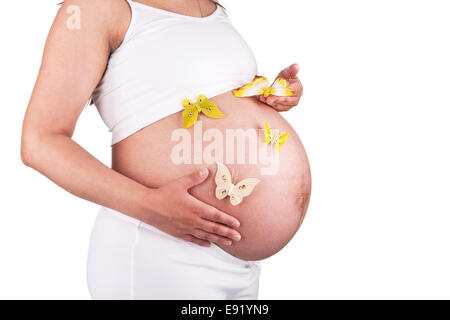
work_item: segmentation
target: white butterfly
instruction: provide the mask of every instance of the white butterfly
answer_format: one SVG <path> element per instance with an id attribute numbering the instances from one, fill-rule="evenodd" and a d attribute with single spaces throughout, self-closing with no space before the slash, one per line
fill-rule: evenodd
<path id="1" fill-rule="evenodd" d="M 221 200 L 228 196 L 230 197 L 230 201 L 233 206 L 235 206 L 242 202 L 243 197 L 250 195 L 255 187 L 261 180 L 254 178 L 248 178 L 241 181 L 235 185 L 232 182 L 231 174 L 228 169 L 224 164 L 217 162 L 217 172 L 215 177 L 216 189 L 216 197 Z"/>

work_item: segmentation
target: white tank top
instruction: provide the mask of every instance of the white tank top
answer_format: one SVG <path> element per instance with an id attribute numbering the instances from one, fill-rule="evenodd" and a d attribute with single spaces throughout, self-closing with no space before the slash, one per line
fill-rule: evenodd
<path id="1" fill-rule="evenodd" d="M 93 93 L 93 101 L 112 135 L 112 145 L 154 122 L 183 109 L 181 101 L 185 98 L 195 100 L 199 94 L 204 94 L 209 98 L 251 82 L 257 71 L 256 61 L 250 48 L 232 25 L 227 15 L 219 5 L 211 15 L 202 18 L 183 15 L 148 6 L 143 4 L 127 0 L 131 8 L 132 16 L 130 24 L 122 43 L 110 56 L 104 75 Z"/>

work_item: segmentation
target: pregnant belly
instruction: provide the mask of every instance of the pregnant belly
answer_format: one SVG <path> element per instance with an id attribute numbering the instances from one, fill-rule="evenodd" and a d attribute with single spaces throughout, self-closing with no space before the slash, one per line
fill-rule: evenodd
<path id="1" fill-rule="evenodd" d="M 277 112 L 254 98 L 235 98 L 230 91 L 209 99 L 215 103 L 226 116 L 221 119 L 213 119 L 200 115 L 196 125 L 188 129 L 183 129 L 183 120 L 180 112 L 171 115 L 144 128 L 113 146 L 113 169 L 149 187 L 157 187 L 192 172 L 203 165 L 211 171 L 209 177 L 201 184 L 190 189 L 190 193 L 198 199 L 215 207 L 239 219 L 242 225 L 237 229 L 243 238 L 229 247 L 221 245 L 222 249 L 237 257 L 247 260 L 258 260 L 266 258 L 281 250 L 294 236 L 301 224 L 308 206 L 311 187 L 311 180 L 308 160 L 300 139 L 288 122 Z M 217 199 L 215 195 L 216 185 L 214 179 L 217 169 L 216 161 L 223 163 L 230 170 L 234 184 L 246 178 L 258 178 L 260 182 L 249 196 L 236 206 L 231 205 L 229 197 L 222 200 Z M 272 128 L 287 131 L 291 134 L 278 153 L 273 145 L 264 145 L 264 121 L 268 122 Z"/>

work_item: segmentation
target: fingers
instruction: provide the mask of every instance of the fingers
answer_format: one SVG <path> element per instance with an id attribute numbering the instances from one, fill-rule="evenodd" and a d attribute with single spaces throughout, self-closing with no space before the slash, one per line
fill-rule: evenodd
<path id="1" fill-rule="evenodd" d="M 273 106 L 272 104 L 272 109 L 273 107 L 276 111 L 281 112 L 288 111 L 294 107 L 292 106 L 288 106 L 281 104 L 274 104 Z"/>
<path id="2" fill-rule="evenodd" d="M 295 106 L 299 101 L 299 97 L 295 96 L 270 96 L 266 98 L 266 103 L 271 105 L 276 104 L 280 104 L 288 106 Z"/>
<path id="3" fill-rule="evenodd" d="M 235 218 L 221 211 L 214 208 L 214 207 L 210 207 L 205 210 L 204 208 L 200 209 L 200 217 L 211 221 L 227 225 L 231 227 L 238 227 L 240 226 L 240 222 Z"/>
<path id="4" fill-rule="evenodd" d="M 199 229 L 195 229 L 192 233 L 192 235 L 196 238 L 205 240 L 216 243 L 217 244 L 221 244 L 226 246 L 230 246 L 233 242 L 231 240 Z"/>
<path id="5" fill-rule="evenodd" d="M 259 98 L 260 101 L 265 103 L 271 106 L 278 111 L 286 111 L 290 109 L 298 104 L 303 93 L 303 87 L 299 80 L 298 80 L 292 84 L 292 89 L 297 93 L 293 96 L 279 96 L 271 95 L 266 98 L 261 95 Z"/>
<path id="6" fill-rule="evenodd" d="M 241 239 L 241 235 L 235 230 L 224 225 L 217 223 L 212 222 L 207 220 L 203 220 L 200 225 L 201 229 L 212 234 L 221 236 L 225 238 L 231 239 L 235 241 L 239 241 Z"/>
<path id="7" fill-rule="evenodd" d="M 287 111 L 291 109 L 293 107 L 298 104 L 299 99 L 295 97 L 284 97 L 270 96 L 266 99 L 265 103 L 269 105 L 273 108 L 278 111 Z"/>
<path id="8" fill-rule="evenodd" d="M 298 64 L 296 63 L 295 63 L 290 66 L 289 66 L 287 71 L 288 75 L 288 79 L 294 78 L 296 77 L 298 73 L 300 68 Z"/>
<path id="9" fill-rule="evenodd" d="M 208 241 L 197 238 L 192 235 L 187 234 L 182 237 L 181 238 L 181 239 L 198 244 L 198 245 L 206 247 L 210 247 L 210 242 Z"/>
<path id="10" fill-rule="evenodd" d="M 208 176 L 209 172 L 207 168 L 202 168 L 198 170 L 183 177 L 178 180 L 182 184 L 183 188 L 188 189 L 203 182 Z"/>
<path id="11" fill-rule="evenodd" d="M 299 65 L 296 62 L 288 67 L 282 70 L 277 77 L 277 78 L 282 77 L 287 79 L 287 80 L 291 79 L 296 78 L 297 75 L 300 69 Z"/>
<path id="12" fill-rule="evenodd" d="M 295 95 L 289 96 L 281 96 L 269 95 L 268 97 L 264 97 L 264 95 L 259 95 L 258 100 L 272 107 L 278 111 L 287 111 L 298 104 L 303 93 L 303 86 L 299 79 L 296 76 L 299 70 L 299 66 L 295 63 L 282 71 L 278 77 L 283 77 L 288 79 L 289 83 L 288 88 L 292 89 L 295 93 Z"/>

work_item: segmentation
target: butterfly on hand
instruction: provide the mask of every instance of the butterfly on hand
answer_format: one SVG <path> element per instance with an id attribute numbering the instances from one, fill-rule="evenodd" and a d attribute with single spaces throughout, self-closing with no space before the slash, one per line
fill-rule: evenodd
<path id="1" fill-rule="evenodd" d="M 235 206 L 242 202 L 243 198 L 250 195 L 260 180 L 255 178 L 248 178 L 241 181 L 235 185 L 232 182 L 232 178 L 230 173 L 228 169 L 224 164 L 217 162 L 217 172 L 215 177 L 216 189 L 216 198 L 221 200 L 229 196 L 231 204 Z"/>
<path id="2" fill-rule="evenodd" d="M 296 94 L 294 90 L 287 88 L 289 82 L 284 78 L 280 78 L 276 79 L 274 83 L 270 87 L 269 85 L 268 78 L 256 75 L 251 83 L 245 85 L 233 90 L 233 94 L 237 97 L 246 97 L 264 94 L 264 98 L 270 95 L 281 96 L 291 96 Z"/>
<path id="3" fill-rule="evenodd" d="M 279 153 L 280 151 L 280 147 L 286 142 L 288 135 L 289 137 L 289 132 L 282 132 L 278 134 L 274 134 L 271 128 L 267 122 L 264 122 L 265 126 L 265 130 L 264 132 L 266 140 L 265 145 L 272 144 L 274 144 Z"/>
<path id="4" fill-rule="evenodd" d="M 197 97 L 197 102 L 194 103 L 191 99 L 183 99 L 183 105 L 184 109 L 182 113 L 184 124 L 184 128 L 188 128 L 192 126 L 197 120 L 200 113 L 202 113 L 211 118 L 222 118 L 224 115 L 214 103 L 209 101 L 205 95 L 202 94 Z"/>

